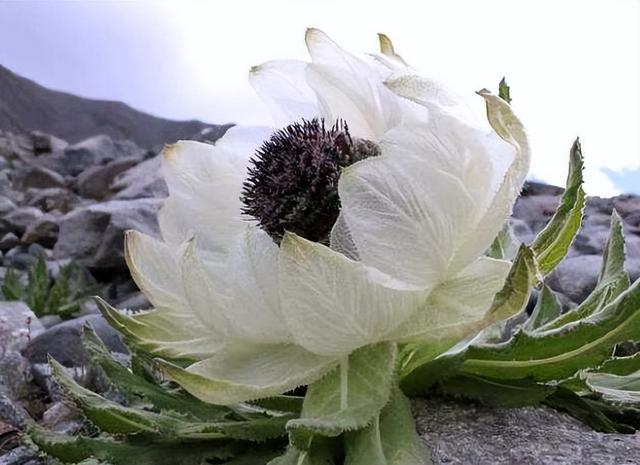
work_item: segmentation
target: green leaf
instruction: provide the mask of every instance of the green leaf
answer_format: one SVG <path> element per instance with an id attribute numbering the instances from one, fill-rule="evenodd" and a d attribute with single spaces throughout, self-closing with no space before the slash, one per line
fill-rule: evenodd
<path id="1" fill-rule="evenodd" d="M 344 465 L 428 465 L 432 463 L 429 450 L 418 435 L 415 428 L 415 424 L 409 401 L 398 387 L 393 387 L 390 402 L 373 421 L 369 426 L 359 430 L 346 433 L 345 438 L 346 459 Z"/>
<path id="2" fill-rule="evenodd" d="M 518 251 L 518 244 L 510 224 L 507 222 L 497 236 L 487 252 L 487 255 L 492 258 L 509 260 L 513 260 Z"/>
<path id="3" fill-rule="evenodd" d="M 142 376 L 136 375 L 130 370 L 113 359 L 110 353 L 90 326 L 85 326 L 83 330 L 84 345 L 92 362 L 102 368 L 112 384 L 126 395 L 130 404 L 140 404 L 152 407 L 156 412 L 169 411 L 179 412 L 183 415 L 187 415 L 199 420 L 219 420 L 228 416 L 231 412 L 229 408 L 205 403 L 181 390 L 174 390 L 170 391 L 146 379 Z"/>
<path id="4" fill-rule="evenodd" d="M 462 372 L 500 379 L 522 379 L 530 376 L 538 381 L 547 381 L 563 379 L 582 369 L 597 366 L 610 357 L 615 344 L 636 338 L 640 331 L 640 281 L 639 281 L 602 310 L 580 321 L 557 329 L 529 334 L 522 331 L 516 333 L 512 339 L 503 344 L 480 346 L 470 346 L 467 350 L 462 368 Z"/>
<path id="5" fill-rule="evenodd" d="M 547 276 L 562 260 L 566 255 L 581 225 L 585 203 L 585 194 L 582 187 L 583 181 L 583 159 L 579 142 L 577 138 L 571 149 L 569 169 L 566 187 L 557 210 L 545 228 L 540 232 L 532 243 L 532 247 L 542 276 Z"/>
<path id="6" fill-rule="evenodd" d="M 606 373 L 618 375 L 628 375 L 640 370 L 640 351 L 630 356 L 624 357 L 614 357 L 606 361 L 599 367 L 590 371 L 601 373 Z"/>
<path id="7" fill-rule="evenodd" d="M 532 251 L 526 245 L 521 245 L 507 277 L 502 290 L 497 293 L 487 316 L 485 329 L 478 335 L 458 345 L 456 340 L 444 340 L 436 345 L 409 345 L 402 349 L 400 361 L 400 377 L 402 390 L 409 395 L 416 395 L 425 393 L 438 381 L 455 374 L 461 366 L 466 356 L 466 348 L 477 341 L 483 341 L 496 331 L 500 332 L 505 322 L 500 320 L 508 318 L 524 309 L 529 299 L 536 274 Z"/>
<path id="8" fill-rule="evenodd" d="M 268 465 L 337 465 L 342 463 L 340 442 L 340 438 L 329 438 L 318 436 L 314 437 L 310 446 L 305 452 L 297 449 L 293 446 L 289 446 L 285 453 L 269 462 Z"/>
<path id="9" fill-rule="evenodd" d="M 507 84 L 506 79 L 507 78 L 503 77 L 500 82 L 499 85 L 499 91 L 498 93 L 499 97 L 508 103 L 511 103 L 512 100 L 510 96 L 510 88 Z"/>
<path id="10" fill-rule="evenodd" d="M 189 444 L 169 441 L 157 442 L 144 438 L 120 441 L 101 436 L 91 438 L 80 436 L 68 436 L 48 431 L 32 422 L 28 428 L 28 434 L 31 441 L 42 451 L 66 463 L 75 463 L 90 458 L 107 461 L 113 465 L 131 465 L 132 461 L 137 465 L 201 465 L 208 460 L 218 461 L 231 458 L 246 449 L 246 445 L 233 441 L 217 441 L 197 442 Z"/>
<path id="11" fill-rule="evenodd" d="M 528 302 L 536 276 L 536 269 L 532 250 L 522 243 L 507 277 L 504 286 L 496 295 L 489 311 L 487 319 L 496 322 L 511 317 L 524 309 Z"/>
<path id="12" fill-rule="evenodd" d="M 355 351 L 334 370 L 323 378 L 309 386 L 303 405 L 301 417 L 290 421 L 287 426 L 292 444 L 300 450 L 307 450 L 314 435 L 335 437 L 346 431 L 361 428 L 369 423 L 380 411 L 389 399 L 395 365 L 397 348 L 393 343 L 381 343 L 379 344 L 366 346 Z"/>
<path id="13" fill-rule="evenodd" d="M 15 300 L 26 300 L 25 295 L 25 289 L 21 282 L 18 274 L 13 268 L 9 268 L 6 273 L 2 285 L 2 293 L 5 299 L 10 301 Z"/>
<path id="14" fill-rule="evenodd" d="M 458 398 L 471 399 L 493 407 L 509 408 L 536 405 L 544 400 L 555 391 L 556 387 L 534 382 L 530 379 L 508 380 L 490 379 L 478 376 L 468 375 L 459 375 L 447 379 L 438 386 L 444 394 Z"/>
<path id="15" fill-rule="evenodd" d="M 545 404 L 555 409 L 566 412 L 575 418 L 586 424 L 595 430 L 603 433 L 630 432 L 624 425 L 620 425 L 608 417 L 602 410 L 601 405 L 579 396 L 567 389 L 560 387 L 544 401 Z"/>
<path id="16" fill-rule="evenodd" d="M 618 403 L 640 404 L 640 370 L 627 375 L 619 375 L 607 373 L 587 372 L 582 375 L 590 390 L 599 394 L 606 400 L 611 402 Z"/>
<path id="17" fill-rule="evenodd" d="M 531 315 L 522 327 L 527 331 L 533 331 L 560 316 L 561 312 L 561 306 L 552 290 L 544 283 L 543 286 L 538 297 L 538 299 Z"/>
<path id="18" fill-rule="evenodd" d="M 625 256 L 624 251 L 624 239 L 621 219 L 614 209 L 611 218 L 610 234 L 603 255 L 603 261 L 596 286 L 591 293 L 580 305 L 544 326 L 543 330 L 558 328 L 566 324 L 583 319 L 599 311 L 616 298 L 629 287 L 629 278 L 624 269 Z"/>

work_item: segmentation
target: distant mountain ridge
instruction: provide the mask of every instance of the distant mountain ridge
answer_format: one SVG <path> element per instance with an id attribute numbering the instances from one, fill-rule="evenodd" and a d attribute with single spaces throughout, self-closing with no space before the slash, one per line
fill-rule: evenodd
<path id="1" fill-rule="evenodd" d="M 98 134 L 104 134 L 116 139 L 128 139 L 143 147 L 149 148 L 187 138 L 196 138 L 204 132 L 218 132 L 229 127 L 207 124 L 197 120 L 177 121 L 156 117 L 134 109 L 122 102 L 90 99 L 46 88 L 29 79 L 19 76 L 0 64 L 0 129 L 16 133 L 24 133 L 36 130 L 51 134 L 73 143 Z"/>

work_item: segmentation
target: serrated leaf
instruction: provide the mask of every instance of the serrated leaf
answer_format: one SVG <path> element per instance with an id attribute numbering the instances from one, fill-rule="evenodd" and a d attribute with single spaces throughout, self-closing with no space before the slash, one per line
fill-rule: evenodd
<path id="1" fill-rule="evenodd" d="M 346 459 L 345 465 L 431 465 L 430 452 L 416 432 L 414 419 L 409 401 L 398 387 L 393 387 L 390 402 L 380 413 L 369 426 L 359 430 L 346 433 L 345 438 Z"/>
<path id="2" fill-rule="evenodd" d="M 487 316 L 485 328 L 481 333 L 459 344 L 457 340 L 444 340 L 436 345 L 408 345 L 401 351 L 400 366 L 400 374 L 401 386 L 404 392 L 410 395 L 416 395 L 427 392 L 434 383 L 456 373 L 465 359 L 467 346 L 477 342 L 483 342 L 495 332 L 500 332 L 505 321 L 499 321 L 510 317 L 524 309 L 529 299 L 536 274 L 535 265 L 532 251 L 525 244 L 521 245 L 501 291 L 497 293 Z"/>
<path id="3" fill-rule="evenodd" d="M 499 379 L 521 379 L 529 376 L 538 381 L 549 381 L 567 378 L 579 370 L 596 366 L 609 358 L 616 344 L 635 338 L 640 332 L 640 280 L 601 311 L 585 319 L 557 329 L 529 334 L 521 331 L 516 333 L 512 339 L 502 344 L 469 347 L 462 368 L 462 372 Z"/>
<path id="4" fill-rule="evenodd" d="M 545 228 L 537 235 L 532 244 L 539 271 L 543 276 L 547 276 L 562 260 L 566 255 L 581 225 L 586 196 L 582 187 L 583 181 L 583 159 L 581 151 L 581 146 L 577 138 L 570 151 L 570 161 L 566 187 L 557 210 Z"/>
<path id="5" fill-rule="evenodd" d="M 608 417 L 601 409 L 601 405 L 588 399 L 582 398 L 569 390 L 560 387 L 544 401 L 545 404 L 555 409 L 566 412 L 575 418 L 586 424 L 595 430 L 603 433 L 630 432 L 627 428 Z"/>
<path id="6" fill-rule="evenodd" d="M 630 356 L 624 357 L 614 357 L 604 362 L 601 366 L 596 369 L 592 370 L 593 372 L 614 374 L 617 375 L 627 375 L 640 370 L 640 351 Z"/>
<path id="7" fill-rule="evenodd" d="M 284 454 L 271 460 L 267 465 L 339 465 L 342 461 L 340 446 L 341 438 L 330 438 L 315 436 L 308 450 L 304 451 L 298 450 L 293 446 L 289 446 Z"/>
<path id="8" fill-rule="evenodd" d="M 532 250 L 522 243 L 503 286 L 503 287 L 496 295 L 488 314 L 491 320 L 498 321 L 511 317 L 524 309 L 529 299 L 536 274 L 536 269 Z"/>
<path id="9" fill-rule="evenodd" d="M 488 406 L 509 408 L 536 405 L 543 401 L 555 391 L 556 387 L 534 382 L 532 379 L 505 380 L 491 379 L 478 376 L 460 375 L 445 379 L 438 387 L 445 394 L 457 398 L 472 399 Z"/>
<path id="10" fill-rule="evenodd" d="M 120 441 L 105 437 L 90 438 L 82 436 L 68 436 L 52 432 L 32 423 L 28 429 L 29 438 L 40 450 L 66 463 L 76 463 L 89 458 L 93 458 L 106 461 L 113 465 L 131 465 L 132 461 L 137 465 L 201 465 L 208 460 L 217 461 L 231 458 L 247 447 L 241 443 L 226 440 L 220 441 L 194 442 L 187 446 L 181 442 L 155 442 L 148 439 Z"/>
<path id="11" fill-rule="evenodd" d="M 510 96 L 510 88 L 507 84 L 506 79 L 507 78 L 503 77 L 500 82 L 499 85 L 499 91 L 498 93 L 499 97 L 508 103 L 510 103 L 512 100 Z"/>
<path id="12" fill-rule="evenodd" d="M 162 387 L 147 380 L 143 377 L 135 374 L 112 358 L 110 353 L 89 325 L 83 328 L 83 339 L 85 348 L 92 362 L 103 369 L 109 381 L 126 395 L 131 404 L 150 404 L 156 412 L 169 411 L 179 412 L 183 415 L 190 415 L 193 419 L 206 420 L 219 420 L 225 418 L 232 412 L 229 408 L 205 403 L 194 397 L 182 391 L 174 390 L 170 392 Z"/>
<path id="13" fill-rule="evenodd" d="M 283 413 L 273 416 L 256 414 L 243 419 L 226 418 L 216 421 L 199 421 L 178 410 L 155 412 L 129 406 L 124 406 L 109 400 L 79 385 L 65 372 L 63 367 L 51 359 L 53 377 L 65 392 L 92 422 L 103 431 L 114 434 L 136 434 L 145 433 L 149 436 L 157 436 L 175 440 L 186 440 L 219 439 L 228 438 L 258 442 L 273 438 L 284 436 L 286 423 L 295 416 L 289 413 Z"/>
<path id="14" fill-rule="evenodd" d="M 93 423 L 105 432 L 121 434 L 132 434 L 145 432 L 154 433 L 159 432 L 160 427 L 158 415 L 151 412 L 144 412 L 129 408 L 108 400 L 77 384 L 66 372 L 64 367 L 54 360 L 50 358 L 49 363 L 52 368 L 52 375 L 54 380 Z"/>
<path id="15" fill-rule="evenodd" d="M 629 287 L 629 278 L 624 269 L 625 256 L 624 251 L 624 239 L 621 219 L 614 209 L 611 218 L 610 233 L 603 254 L 603 261 L 596 286 L 587 298 L 577 307 L 545 325 L 542 330 L 558 328 L 564 325 L 587 317 L 599 311 Z"/>
<path id="16" fill-rule="evenodd" d="M 380 343 L 379 344 L 366 346 L 355 351 L 334 370 L 323 378 L 309 386 L 303 405 L 301 417 L 290 421 L 287 426 L 292 444 L 300 450 L 306 450 L 315 435 L 335 437 L 346 431 L 360 428 L 368 424 L 377 415 L 387 402 L 390 394 L 397 350 L 394 343 Z"/>
<path id="17" fill-rule="evenodd" d="M 523 325 L 523 329 L 530 332 L 535 330 L 560 316 L 561 312 L 561 306 L 556 296 L 550 288 L 544 283 L 538 297 L 538 299 L 531 315 Z"/>
<path id="18" fill-rule="evenodd" d="M 507 222 L 498 234 L 486 254 L 486 255 L 492 258 L 509 260 L 513 260 L 518 251 L 519 247 L 517 240 L 515 237 L 513 230 L 509 222 Z"/>

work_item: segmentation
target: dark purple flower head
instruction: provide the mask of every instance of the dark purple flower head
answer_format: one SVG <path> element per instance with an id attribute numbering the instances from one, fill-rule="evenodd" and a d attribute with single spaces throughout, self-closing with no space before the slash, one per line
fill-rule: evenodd
<path id="1" fill-rule="evenodd" d="M 346 123 L 339 120 L 328 130 L 323 120 L 314 119 L 293 124 L 275 132 L 257 151 L 250 163 L 242 194 L 243 213 L 255 218 L 262 229 L 279 243 L 286 230 L 313 241 L 327 243 L 331 229 L 339 214 L 340 204 L 338 193 L 338 180 L 342 169 L 360 160 L 380 154 L 378 147 L 370 141 L 355 139 L 350 134 Z"/>

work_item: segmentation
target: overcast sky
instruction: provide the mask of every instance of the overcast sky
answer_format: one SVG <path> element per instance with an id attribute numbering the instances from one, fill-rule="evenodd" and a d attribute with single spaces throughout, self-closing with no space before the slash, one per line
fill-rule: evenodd
<path id="1" fill-rule="evenodd" d="M 43 85 L 88 97 L 121 100 L 141 110 L 169 118 L 186 119 L 197 118 L 212 123 L 269 123 L 269 117 L 247 82 L 248 68 L 272 58 L 306 58 L 303 37 L 307 25 L 321 28 L 347 49 L 360 53 L 376 51 L 376 32 L 387 32 L 404 58 L 425 74 L 442 80 L 467 99 L 482 118 L 482 102 L 473 93 L 483 87 L 494 89 L 504 74 L 512 88 L 513 105 L 529 130 L 533 145 L 532 177 L 563 185 L 569 149 L 574 138 L 580 135 L 586 160 L 587 193 L 606 196 L 624 191 L 640 191 L 640 0 L 434 1 L 282 1 L 120 2 L 0 1 L 0 64 Z"/>

